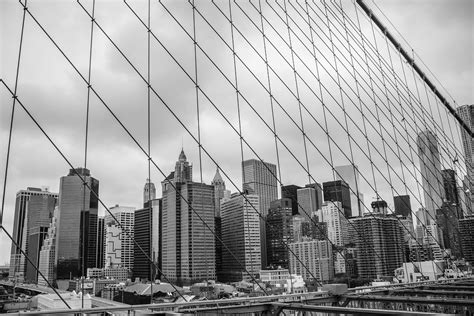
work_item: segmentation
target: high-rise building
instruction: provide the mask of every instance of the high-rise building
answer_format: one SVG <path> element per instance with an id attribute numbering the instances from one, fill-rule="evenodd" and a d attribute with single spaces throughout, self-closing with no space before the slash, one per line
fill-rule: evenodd
<path id="1" fill-rule="evenodd" d="M 261 268 L 260 229 L 260 218 L 254 207 L 258 209 L 259 199 L 258 195 L 242 195 L 235 193 L 229 198 L 223 199 L 221 204 L 222 236 L 223 243 L 226 247 L 223 249 L 222 258 L 222 282 L 234 282 L 242 280 L 251 280 L 250 274 L 255 278 L 258 274 Z"/>
<path id="2" fill-rule="evenodd" d="M 422 186 L 424 194 L 425 208 L 429 213 L 431 218 L 435 219 L 436 213 L 436 209 L 439 209 L 442 205 L 445 196 L 445 192 L 443 186 L 443 179 L 441 171 L 440 155 L 438 147 L 438 143 L 437 136 L 430 131 L 419 132 L 417 139 L 418 153 L 420 161 L 420 165 L 422 182 Z"/>
<path id="3" fill-rule="evenodd" d="M 137 277 L 146 280 L 154 280 L 160 278 L 161 264 L 161 218 L 162 206 L 161 199 L 155 199 L 145 203 L 143 208 L 135 210 L 133 214 L 133 235 L 135 242 L 132 241 L 133 261 L 133 277 Z M 130 223 L 131 219 L 125 219 L 130 215 L 124 214 L 124 220 Z"/>
<path id="4" fill-rule="evenodd" d="M 471 215 L 459 220 L 460 241 L 461 245 L 462 252 L 465 259 L 472 264 L 474 263 L 474 215 Z"/>
<path id="5" fill-rule="evenodd" d="M 344 215 L 342 211 L 342 203 L 337 201 L 335 202 L 327 202 L 323 203 L 320 214 L 320 220 L 327 224 L 327 236 L 329 241 L 335 246 L 341 249 L 344 246 L 349 243 L 348 234 L 348 219 Z M 335 273 L 345 273 L 346 271 L 345 256 L 342 256 L 340 252 L 334 252 L 334 263 Z"/>
<path id="6" fill-rule="evenodd" d="M 39 253 L 48 229 L 57 202 L 58 194 L 49 192 L 46 188 L 44 189 L 30 187 L 25 190 L 19 191 L 16 196 L 14 224 L 13 231 L 13 239 L 16 243 L 12 243 L 11 252 L 9 278 L 13 280 L 22 281 L 26 279 L 32 282 L 37 282 L 37 273 L 33 266 L 26 260 L 20 249 L 24 251 L 37 266 L 39 262 Z"/>
<path id="7" fill-rule="evenodd" d="M 301 215 L 294 215 L 292 219 L 293 224 L 292 225 L 293 232 L 292 233 L 292 239 L 294 242 L 301 241 L 306 238 L 311 238 L 317 240 L 327 240 L 327 223 L 319 221 L 319 217 L 316 215 L 309 219 Z"/>
<path id="8" fill-rule="evenodd" d="M 105 242 L 105 233 L 104 216 L 98 216 L 97 233 L 97 243 L 96 264 L 96 268 L 103 268 L 104 266 Z"/>
<path id="9" fill-rule="evenodd" d="M 329 240 L 336 246 L 343 247 L 348 241 L 348 222 L 347 218 L 343 215 L 341 202 L 325 202 L 322 206 L 320 214 L 319 220 L 327 224 L 327 234 Z"/>
<path id="10" fill-rule="evenodd" d="M 316 214 L 317 210 L 321 208 L 322 204 L 322 187 L 317 183 L 307 185 L 303 188 L 297 190 L 298 214 L 304 216 L 309 219 Z"/>
<path id="11" fill-rule="evenodd" d="M 359 277 L 367 279 L 374 279 L 383 276 L 393 276 L 393 271 L 403 263 L 405 255 L 405 250 L 403 236 L 403 230 L 397 218 L 390 216 L 383 215 L 383 213 L 371 214 L 367 214 L 363 217 L 354 218 L 350 220 L 354 228 L 357 232 L 354 237 L 357 251 L 357 266 Z"/>
<path id="12" fill-rule="evenodd" d="M 315 279 L 320 282 L 326 283 L 334 278 L 333 252 L 331 243 L 326 240 L 314 240 L 309 238 L 289 244 L 289 248 L 295 255 L 290 256 L 289 261 L 291 273 L 301 275 L 304 280 L 313 280 Z"/>
<path id="13" fill-rule="evenodd" d="M 452 256 L 459 258 L 461 257 L 461 247 L 459 238 L 458 215 L 459 207 L 448 202 L 445 202 L 441 208 L 436 211 L 436 222 L 438 226 L 442 232 L 442 236 L 444 248 L 450 249 Z"/>
<path id="14" fill-rule="evenodd" d="M 299 210 L 297 198 L 297 191 L 302 188 L 301 187 L 296 185 L 284 185 L 286 186 L 281 186 L 281 197 L 283 198 L 287 198 L 291 200 L 292 207 L 292 211 L 293 215 L 300 213 Z"/>
<path id="15" fill-rule="evenodd" d="M 183 284 L 190 284 L 205 280 L 215 280 L 216 275 L 215 268 L 215 233 L 214 187 L 203 183 L 187 182 L 181 188 L 182 197 L 188 201 L 181 204 L 181 275 Z"/>
<path id="16" fill-rule="evenodd" d="M 57 227 L 59 211 L 58 207 L 55 207 L 53 217 L 49 226 L 48 233 L 47 237 L 44 239 L 43 244 L 40 251 L 39 262 L 38 268 L 45 278 L 39 277 L 38 280 L 37 285 L 48 286 L 48 281 L 51 285 L 56 280 L 55 265 L 56 265 L 55 258 L 56 258 L 55 253 L 56 245 Z"/>
<path id="17" fill-rule="evenodd" d="M 216 249 L 215 247 L 216 267 L 216 275 L 218 282 L 222 277 L 222 253 L 223 245 L 221 241 L 222 240 L 221 227 L 221 217 L 220 213 L 221 205 L 221 200 L 228 194 L 230 198 L 230 191 L 226 190 L 225 183 L 221 176 L 219 172 L 219 168 L 217 168 L 216 173 L 211 183 L 214 187 L 215 209 L 215 241 Z"/>
<path id="18" fill-rule="evenodd" d="M 182 150 L 174 170 L 162 183 L 163 194 L 162 209 L 162 271 L 168 280 L 181 284 L 188 284 L 205 279 L 215 279 L 215 186 L 192 182 L 192 166 L 187 162 L 185 154 Z"/>
<path id="19" fill-rule="evenodd" d="M 335 180 L 337 181 L 323 182 L 323 191 L 324 201 L 328 202 L 330 201 L 337 202 L 337 201 L 342 203 L 342 207 L 344 214 L 346 218 L 352 217 L 351 199 L 349 187 L 347 183 L 342 180 Z"/>
<path id="20" fill-rule="evenodd" d="M 463 127 L 460 127 L 462 137 L 464 152 L 464 158 L 466 166 L 465 186 L 466 202 L 467 214 L 471 214 L 474 209 L 474 143 L 474 139 L 465 131 Z M 456 111 L 458 114 L 471 130 L 472 132 L 474 129 L 474 104 L 469 105 L 464 105 L 457 108 Z"/>
<path id="21" fill-rule="evenodd" d="M 259 211 L 262 216 L 260 226 L 261 231 L 260 235 L 261 239 L 261 249 L 262 267 L 263 269 L 267 266 L 266 253 L 266 233 L 265 231 L 266 227 L 264 219 L 268 213 L 271 202 L 278 199 L 277 172 L 276 165 L 258 160 L 254 159 L 250 159 L 242 162 L 243 186 L 243 192 L 258 195 L 259 197 Z"/>
<path id="22" fill-rule="evenodd" d="M 149 180 L 151 179 L 146 179 L 146 182 L 144 187 L 143 198 L 143 202 L 144 204 L 150 200 L 155 200 L 156 198 L 156 189 L 154 183 Z"/>
<path id="23" fill-rule="evenodd" d="M 445 201 L 451 204 L 455 204 L 457 206 L 461 205 L 460 204 L 458 193 L 458 188 L 456 178 L 456 171 L 451 169 L 442 170 L 443 185 L 445 193 Z M 460 215 L 462 218 L 462 213 Z"/>
<path id="24" fill-rule="evenodd" d="M 104 218 L 105 236 L 105 251 L 104 266 L 107 268 L 123 267 L 132 270 L 134 261 L 134 238 L 135 208 L 131 207 L 115 205 L 115 206 L 109 208 L 110 213 L 106 214 Z"/>
<path id="25" fill-rule="evenodd" d="M 362 216 L 364 212 L 363 209 L 363 195 L 360 191 L 359 171 L 356 165 L 352 165 L 335 166 L 334 168 L 336 172 L 336 180 L 343 180 L 348 184 L 350 189 L 350 193 L 352 217 Z"/>
<path id="26" fill-rule="evenodd" d="M 293 223 L 292 216 L 292 206 L 291 199 L 283 198 L 271 202 L 270 208 L 266 220 L 267 263 L 267 265 L 276 268 L 280 266 L 288 269 L 288 243 L 292 242 Z"/>
<path id="27" fill-rule="evenodd" d="M 407 217 L 411 217 L 411 209 L 410 196 L 408 195 L 402 195 L 400 196 L 394 196 L 394 202 L 395 214 L 397 215 L 401 215 Z"/>
<path id="28" fill-rule="evenodd" d="M 85 276 L 88 268 L 95 268 L 97 248 L 97 230 L 99 181 L 91 176 L 89 170 L 85 168 L 78 168 L 76 169 L 71 169 L 68 175 L 61 177 L 60 181 L 59 204 L 59 214 L 56 243 L 57 273 L 57 279 L 68 279 L 75 277 Z"/>

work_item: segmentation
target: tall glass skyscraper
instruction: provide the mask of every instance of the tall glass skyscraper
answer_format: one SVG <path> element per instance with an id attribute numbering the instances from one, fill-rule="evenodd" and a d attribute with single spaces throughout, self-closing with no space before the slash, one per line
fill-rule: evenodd
<path id="1" fill-rule="evenodd" d="M 468 214 L 472 214 L 474 211 L 474 147 L 474 139 L 461 127 L 461 132 L 464 151 L 464 156 L 466 167 L 467 173 L 464 180 L 464 189 L 466 196 L 466 206 L 467 210 L 465 210 Z M 466 124 L 467 124 L 473 132 L 474 128 L 474 104 L 469 105 L 464 105 L 457 108 L 456 111 Z"/>
<path id="2" fill-rule="evenodd" d="M 79 277 L 86 274 L 87 268 L 95 268 L 97 248 L 97 233 L 99 181 L 90 176 L 90 171 L 85 168 L 78 168 L 76 169 L 70 169 L 69 175 L 61 177 L 60 181 L 59 204 L 59 214 L 56 244 L 57 279 L 68 279 L 71 277 Z M 81 176 L 87 185 L 82 184 Z"/>
<path id="3" fill-rule="evenodd" d="M 25 256 L 21 253 L 20 249 L 29 255 L 36 265 L 39 261 L 39 253 L 48 228 L 57 202 L 58 194 L 50 192 L 46 189 L 28 187 L 27 190 L 22 190 L 17 193 L 16 197 L 13 233 L 13 238 L 16 244 L 12 243 L 11 252 L 9 277 L 13 280 L 24 281 L 26 277 L 27 269 L 29 270 L 29 280 L 35 283 L 37 274 L 35 268 L 25 261 Z"/>
<path id="4" fill-rule="evenodd" d="M 363 207 L 363 195 L 360 191 L 359 172 L 357 166 L 351 165 L 346 165 L 342 166 L 335 166 L 336 176 L 336 180 L 343 180 L 349 185 L 350 189 L 351 209 L 352 217 L 362 216 L 364 212 Z"/>
<path id="5" fill-rule="evenodd" d="M 278 199 L 277 173 L 276 165 L 258 160 L 254 159 L 250 159 L 242 162 L 243 188 L 244 193 L 259 195 L 259 208 L 257 208 L 263 217 L 267 216 L 270 205 L 271 202 Z M 262 268 L 266 268 L 267 264 L 266 255 L 267 250 L 266 247 L 266 229 L 265 220 L 261 218 L 260 228 Z"/>
<path id="6" fill-rule="evenodd" d="M 420 165 L 422 181 L 422 186 L 424 194 L 425 208 L 429 213 L 428 220 L 434 220 L 436 217 L 436 210 L 442 206 L 445 195 L 440 160 L 440 153 L 439 153 L 437 136 L 430 131 L 419 132 L 417 139 L 418 153 L 420 161 Z"/>

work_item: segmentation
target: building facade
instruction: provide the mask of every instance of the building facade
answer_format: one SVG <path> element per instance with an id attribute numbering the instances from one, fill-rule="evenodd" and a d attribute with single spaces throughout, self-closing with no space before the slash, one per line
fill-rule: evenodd
<path id="1" fill-rule="evenodd" d="M 465 212 L 468 214 L 472 214 L 474 210 L 474 143 L 474 139 L 461 127 L 460 127 L 462 138 L 464 153 L 464 158 L 466 167 L 465 184 L 465 189 L 464 191 L 466 195 L 465 199 L 466 201 L 466 208 Z M 457 108 L 456 111 L 466 124 L 470 127 L 471 131 L 474 130 L 474 104 L 469 105 L 464 105 Z"/>
<path id="2" fill-rule="evenodd" d="M 288 251 L 288 244 L 292 242 L 293 223 L 292 216 L 292 200 L 287 198 L 283 198 L 271 202 L 269 212 L 266 219 L 267 265 L 275 268 L 279 266 L 286 268 L 288 268 L 288 257 L 292 255 Z"/>
<path id="3" fill-rule="evenodd" d="M 334 270 L 332 246 L 330 242 L 326 241 L 307 239 L 302 241 L 291 243 L 289 246 L 292 252 L 295 253 L 295 256 L 290 256 L 289 260 L 290 264 L 290 273 L 300 275 L 302 276 L 304 280 L 313 280 L 315 279 L 321 282 L 326 283 L 334 278 Z"/>
<path id="4" fill-rule="evenodd" d="M 342 180 L 346 182 L 349 186 L 350 190 L 351 208 L 351 216 L 354 217 L 362 216 L 364 212 L 363 207 L 363 195 L 360 191 L 359 171 L 356 165 L 345 165 L 343 166 L 335 166 L 336 180 Z"/>
<path id="5" fill-rule="evenodd" d="M 267 215 L 270 207 L 270 203 L 278 198 L 277 171 L 276 165 L 258 160 L 254 159 L 250 159 L 242 162 L 243 188 L 244 193 L 259 195 L 259 211 L 263 217 L 261 217 L 260 230 L 261 228 L 261 248 L 262 268 L 267 267 L 266 253 L 267 249 L 265 240 L 266 234 L 266 227 L 264 219 Z"/>
<path id="6" fill-rule="evenodd" d="M 417 139 L 418 153 L 419 157 L 422 182 L 422 186 L 424 194 L 425 207 L 429 214 L 429 217 L 434 220 L 436 216 L 436 210 L 441 207 L 445 197 L 445 193 L 443 185 L 443 179 L 441 171 L 440 155 L 438 147 L 438 143 L 437 136 L 430 131 L 419 132 Z"/>
<path id="7" fill-rule="evenodd" d="M 325 202 L 339 202 L 341 203 L 345 218 L 349 218 L 352 217 L 352 211 L 351 198 L 349 186 L 347 183 L 341 180 L 335 180 L 337 181 L 323 182 L 323 196 Z"/>
<path id="8" fill-rule="evenodd" d="M 110 214 L 105 215 L 104 219 L 105 235 L 105 244 L 104 267 L 110 268 L 115 267 L 121 267 L 133 270 L 134 256 L 134 243 L 135 211 L 135 207 L 129 207 L 116 205 L 109 208 Z"/>
<path id="9" fill-rule="evenodd" d="M 13 280 L 22 281 L 29 279 L 34 283 L 37 279 L 36 271 L 31 264 L 28 263 L 21 251 L 22 250 L 29 255 L 36 265 L 39 261 L 39 253 L 52 218 L 54 209 L 57 203 L 58 194 L 49 192 L 46 188 L 44 189 L 30 187 L 25 190 L 19 191 L 16 196 L 13 232 L 12 236 L 14 241 L 11 247 L 9 279 Z"/>
<path id="10" fill-rule="evenodd" d="M 85 276 L 87 268 L 95 267 L 97 248 L 97 233 L 99 181 L 91 176 L 89 170 L 85 168 L 78 168 L 76 169 L 71 169 L 68 175 L 61 177 L 60 181 L 59 204 L 59 216 L 56 242 L 57 274 L 57 279 L 69 279 L 73 277 Z M 83 185 L 84 180 L 87 185 Z"/>
<path id="11" fill-rule="evenodd" d="M 394 196 L 394 204 L 395 214 L 397 215 L 401 215 L 407 217 L 411 217 L 411 209 L 410 196 L 408 195 L 402 195 L 400 196 Z"/>
<path id="12" fill-rule="evenodd" d="M 405 251 L 402 228 L 397 219 L 393 217 L 386 216 L 382 214 L 369 214 L 363 217 L 350 219 L 357 233 L 355 236 L 355 243 L 357 251 L 357 268 L 359 277 L 366 279 L 374 279 L 383 276 L 393 276 L 393 271 L 403 264 L 405 256 Z"/>
<path id="13" fill-rule="evenodd" d="M 168 280 L 181 284 L 189 284 L 206 279 L 216 279 L 215 258 L 215 186 L 192 182 L 192 167 L 187 160 L 186 156 L 182 150 L 175 165 L 175 169 L 162 183 L 162 252 L 162 271 Z"/>
<path id="14" fill-rule="evenodd" d="M 222 251 L 222 282 L 235 282 L 243 280 L 251 280 L 251 275 L 256 278 L 261 267 L 260 230 L 260 218 L 254 207 L 258 208 L 259 198 L 257 195 L 244 195 L 234 194 L 229 198 L 223 199 L 221 205 L 221 219 L 222 241 L 225 246 Z"/>

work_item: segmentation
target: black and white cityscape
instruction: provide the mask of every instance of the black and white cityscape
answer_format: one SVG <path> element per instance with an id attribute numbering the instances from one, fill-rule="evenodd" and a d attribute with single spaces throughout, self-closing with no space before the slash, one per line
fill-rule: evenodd
<path id="1" fill-rule="evenodd" d="M 397 28 L 381 8 L 381 1 L 222 1 L 125 1 L 119 3 L 97 0 L 65 2 L 53 10 L 50 4 L 21 0 L 2 4 L 10 46 L 2 38 L 2 67 L 0 71 L 1 129 L 4 176 L 0 219 L 2 259 L 0 286 L 0 312 L 127 315 L 131 312 L 192 314 L 296 314 L 437 313 L 469 315 L 474 312 L 474 111 L 472 83 L 474 64 L 461 65 L 457 91 L 470 90 L 455 99 L 443 85 L 443 76 L 436 77 L 403 37 L 410 27 Z M 465 33 L 465 24 L 474 21 L 472 4 L 460 0 L 449 10 L 437 3 L 428 14 L 432 20 L 445 10 L 450 29 Z"/>

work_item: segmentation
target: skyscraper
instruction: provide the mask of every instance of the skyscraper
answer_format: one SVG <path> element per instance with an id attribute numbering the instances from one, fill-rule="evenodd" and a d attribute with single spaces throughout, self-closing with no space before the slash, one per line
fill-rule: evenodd
<path id="1" fill-rule="evenodd" d="M 315 213 L 316 215 L 317 210 L 321 208 L 322 204 L 322 187 L 317 183 L 307 185 L 303 188 L 297 190 L 298 213 L 303 216 L 309 220 Z"/>
<path id="2" fill-rule="evenodd" d="M 466 187 L 465 192 L 467 196 L 466 201 L 467 211 L 468 215 L 472 213 L 474 209 L 474 164 L 474 139 L 460 126 L 462 138 L 464 151 L 464 157 L 466 165 Z M 471 131 L 474 131 L 474 104 L 469 105 L 464 105 L 457 108 L 456 111 L 466 124 L 470 127 Z"/>
<path id="3" fill-rule="evenodd" d="M 34 188 L 30 187 L 25 190 L 19 191 L 16 196 L 14 224 L 13 231 L 13 238 L 18 247 L 13 242 L 11 247 L 10 270 L 9 275 L 10 279 L 15 279 L 20 281 L 24 281 L 28 271 L 30 281 L 34 282 L 37 280 L 36 271 L 27 261 L 21 253 L 20 249 L 30 256 L 33 261 L 37 265 L 39 261 L 39 253 L 53 215 L 53 211 L 57 202 L 58 194 L 49 192 L 47 189 Z"/>
<path id="4" fill-rule="evenodd" d="M 48 282 L 52 284 L 56 279 L 56 274 L 54 268 L 56 264 L 55 259 L 56 240 L 57 234 L 57 225 L 59 212 L 58 207 L 55 207 L 52 220 L 49 226 L 48 233 L 47 237 L 44 239 L 43 244 L 41 248 L 39 259 L 39 271 L 44 275 L 45 279 L 41 277 L 38 278 L 38 285 L 48 286 Z"/>
<path id="5" fill-rule="evenodd" d="M 143 198 L 143 203 L 146 203 L 147 201 L 156 199 L 156 190 L 155 186 L 153 182 L 150 182 L 150 179 L 147 179 L 144 187 Z"/>
<path id="6" fill-rule="evenodd" d="M 292 243 L 288 246 L 295 255 L 291 255 L 289 259 L 290 269 L 291 273 L 302 275 L 304 280 L 311 280 L 321 282 L 328 282 L 334 278 L 334 270 L 332 244 L 326 240 L 320 240 L 304 239 L 304 240 Z"/>
<path id="7" fill-rule="evenodd" d="M 351 165 L 335 166 L 336 176 L 336 180 L 343 180 L 348 184 L 350 188 L 351 210 L 352 214 L 350 215 L 354 217 L 358 216 L 362 216 L 364 212 L 363 209 L 363 195 L 360 191 L 359 172 L 357 166 L 351 164 Z"/>
<path id="8" fill-rule="evenodd" d="M 354 226 L 354 228 L 357 232 L 354 238 L 357 251 L 357 265 L 359 277 L 369 279 L 373 279 L 382 276 L 393 276 L 393 271 L 402 265 L 405 255 L 405 250 L 403 236 L 403 229 L 396 218 L 384 215 L 380 214 L 368 214 L 363 217 L 354 218 L 350 220 Z"/>
<path id="9" fill-rule="evenodd" d="M 98 268 L 103 268 L 104 266 L 105 242 L 105 233 L 104 216 L 99 216 L 98 218 L 97 233 L 97 243 L 96 262 L 95 267 Z"/>
<path id="10" fill-rule="evenodd" d="M 281 186 L 281 195 L 282 199 L 287 198 L 291 200 L 292 207 L 292 211 L 293 215 L 295 215 L 299 213 L 298 209 L 297 192 L 302 187 L 295 185 L 284 185 L 286 186 Z"/>
<path id="11" fill-rule="evenodd" d="M 211 183 L 214 187 L 215 209 L 215 243 L 216 247 L 215 251 L 216 263 L 216 272 L 217 280 L 220 280 L 222 275 L 222 252 L 223 246 L 221 240 L 222 240 L 221 227 L 221 216 L 220 212 L 221 208 L 221 201 L 227 193 L 230 195 L 230 191 L 226 191 L 225 183 L 221 176 L 219 172 L 219 168 L 217 168 L 216 173 Z"/>
<path id="12" fill-rule="evenodd" d="M 411 209 L 410 196 L 408 195 L 402 195 L 400 196 L 394 196 L 394 202 L 395 214 L 397 215 L 401 215 L 407 217 L 411 217 Z"/>
<path id="13" fill-rule="evenodd" d="M 474 261 L 474 215 L 470 215 L 465 218 L 459 220 L 459 224 L 460 240 L 462 251 L 464 258 L 472 264 Z"/>
<path id="14" fill-rule="evenodd" d="M 251 279 L 248 273 L 256 277 L 261 267 L 260 230 L 260 221 L 258 213 L 254 209 L 255 206 L 258 210 L 259 197 L 256 195 L 242 195 L 235 193 L 230 198 L 226 198 L 222 201 L 221 208 L 222 230 L 222 237 L 223 243 L 227 246 L 223 249 L 222 260 L 222 282 L 232 282 Z"/>
<path id="15" fill-rule="evenodd" d="M 333 245 L 342 249 L 342 247 L 349 243 L 348 236 L 348 219 L 343 215 L 342 210 L 342 203 L 338 201 L 334 202 L 327 202 L 323 203 L 320 214 L 320 220 L 327 224 L 327 236 L 329 240 Z M 344 258 L 339 252 L 334 252 L 334 263 L 335 273 L 346 273 L 346 266 Z"/>
<path id="16" fill-rule="evenodd" d="M 133 254 L 133 276 L 148 280 L 153 280 L 161 277 L 161 231 L 162 233 L 161 225 L 162 203 L 162 199 L 154 199 L 145 203 L 143 208 L 134 211 L 133 221 L 133 235 L 135 241 L 132 246 Z M 131 219 L 126 219 L 130 223 Z M 128 218 L 128 214 L 124 217 Z"/>
<path id="17" fill-rule="evenodd" d="M 419 132 L 417 139 L 418 153 L 420 161 L 420 165 L 422 181 L 422 186 L 424 194 L 425 207 L 429 213 L 429 217 L 433 219 L 436 217 L 436 209 L 439 209 L 442 205 L 445 195 L 443 184 L 443 179 L 441 171 L 440 156 L 438 146 L 437 136 L 430 131 Z"/>
<path id="18" fill-rule="evenodd" d="M 71 277 L 79 277 L 86 274 L 87 268 L 93 268 L 96 262 L 97 242 L 97 219 L 99 187 L 99 181 L 91 176 L 89 170 L 85 168 L 79 168 L 75 169 L 71 169 L 68 175 L 61 177 L 60 181 L 59 204 L 59 214 L 56 243 L 57 273 L 57 279 L 68 279 Z M 87 185 L 84 185 L 81 177 Z"/>
<path id="19" fill-rule="evenodd" d="M 456 206 L 459 206 L 460 204 L 458 193 L 456 178 L 456 171 L 451 169 L 442 170 L 443 185 L 445 193 L 445 201 L 450 203 L 451 204 L 456 204 Z"/>
<path id="20" fill-rule="evenodd" d="M 199 280 L 215 278 L 215 230 L 215 186 L 192 182 L 192 167 L 187 160 L 182 149 L 174 171 L 162 183 L 162 263 L 162 273 L 171 281 L 180 284 L 189 284 Z"/>
<path id="21" fill-rule="evenodd" d="M 324 201 L 334 201 L 334 202 L 338 201 L 342 203 L 342 207 L 344 214 L 346 218 L 352 217 L 352 211 L 351 198 L 350 194 L 349 185 L 345 181 L 341 180 L 335 180 L 337 181 L 323 182 L 323 189 Z"/>
<path id="22" fill-rule="evenodd" d="M 283 198 L 278 200 L 272 201 L 266 221 L 267 261 L 267 266 L 280 267 L 288 268 L 288 243 L 292 242 L 293 223 L 292 216 L 292 206 L 291 199 Z"/>
<path id="23" fill-rule="evenodd" d="M 134 261 L 134 233 L 135 209 L 136 208 L 116 205 L 109 208 L 110 214 L 105 215 L 104 219 L 105 235 L 105 244 L 104 267 L 122 267 L 132 270 Z M 113 216 L 117 219 L 118 223 L 114 220 Z"/>
<path id="24" fill-rule="evenodd" d="M 261 248 L 262 268 L 267 267 L 266 252 L 266 228 L 264 219 L 268 213 L 268 209 L 270 208 L 270 203 L 278 198 L 277 174 L 276 165 L 258 160 L 254 159 L 250 159 L 242 162 L 243 186 L 243 191 L 250 194 L 254 194 L 259 196 L 259 211 L 262 216 L 260 226 Z"/>

